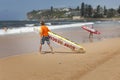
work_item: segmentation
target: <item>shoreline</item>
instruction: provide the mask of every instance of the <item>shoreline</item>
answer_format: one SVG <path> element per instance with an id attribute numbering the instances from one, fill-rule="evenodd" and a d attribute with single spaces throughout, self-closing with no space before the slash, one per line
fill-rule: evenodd
<path id="1" fill-rule="evenodd" d="M 27 32 L 29 33 L 16 34 L 12 35 L 8 35 L 4 36 L 4 35 L 0 37 L 0 57 L 4 57 L 8 56 L 17 55 L 25 53 L 38 52 L 39 50 L 39 42 L 40 44 L 39 34 L 34 32 Z M 88 43 L 89 43 L 89 39 L 88 37 L 89 33 L 88 32 L 83 30 L 79 27 L 74 27 L 76 28 L 71 27 L 73 28 L 66 28 L 60 29 L 50 30 L 53 32 L 58 34 L 63 37 L 68 39 L 71 40 L 71 41 L 81 45 L 81 44 Z M 98 30 L 102 33 L 99 35 L 94 35 L 93 41 L 96 42 L 103 41 L 101 40 L 112 38 L 120 37 L 120 29 L 119 24 L 115 25 L 116 24 L 110 24 L 110 26 L 105 23 L 104 25 L 102 24 L 96 24 L 94 25 L 96 30 Z M 64 50 L 64 47 L 63 46 L 59 46 L 58 44 L 51 42 L 54 48 L 59 47 L 57 48 L 62 47 Z M 46 49 L 49 47 L 45 45 L 45 47 L 43 47 L 44 52 L 45 51 L 50 51 Z M 70 50 L 68 49 L 66 48 L 66 50 Z M 106 27 L 103 26 L 105 25 Z M 102 39 L 99 39 L 100 38 Z"/>
<path id="2" fill-rule="evenodd" d="M 29 54 L 28 55 L 32 53 L 40 53 L 37 51 L 39 51 L 38 47 L 39 47 L 39 44 L 37 44 L 37 46 L 35 46 L 33 50 L 32 51 L 28 50 L 33 48 L 33 47 L 30 48 L 29 46 L 27 50 L 28 51 L 21 49 L 22 50 L 24 51 L 21 51 L 20 50 L 20 48 L 14 52 L 12 50 L 12 53 L 8 51 L 7 52 L 6 54 L 2 55 L 0 53 L 0 59 L 5 59 L 11 57 L 25 55 Z M 67 53 L 70 54 L 68 53 L 74 54 L 72 53 L 78 54 L 76 53 L 70 49 L 61 45 L 59 45 L 53 42 L 50 43 L 54 44 L 52 46 L 54 47 L 55 53 L 59 53 L 59 54 L 63 53 Z M 86 50 L 86 47 L 85 46 L 90 44 L 99 43 L 103 41 L 114 39 L 119 39 L 120 37 L 116 37 L 112 38 L 114 37 L 108 37 L 110 38 L 105 38 L 98 40 L 94 40 L 93 42 L 85 41 L 81 42 L 79 45 L 83 46 Z M 49 55 L 49 50 L 46 49 L 50 49 L 49 48 L 46 43 L 44 46 L 43 44 L 43 50 L 41 51 L 46 52 L 48 52 Z M 83 53 L 77 53 L 80 54 L 85 54 Z M 39 42 L 37 38 L 37 42 L 35 43 Z M 22 47 L 24 46 L 22 43 Z M 34 45 L 32 44 L 31 44 L 29 45 Z M 20 51 L 21 52 L 17 52 L 19 51 Z M 12 54 L 7 54 L 10 53 Z"/>
<path id="3" fill-rule="evenodd" d="M 44 20 L 48 22 L 50 21 L 54 22 L 52 21 L 72 21 L 70 22 L 74 21 L 72 22 L 76 21 L 80 21 L 84 22 L 89 21 L 87 22 L 92 21 L 120 21 L 120 18 L 83 18 L 79 19 L 75 19 L 77 20 L 69 19 L 56 19 L 58 20 L 54 19 L 50 20 Z"/>

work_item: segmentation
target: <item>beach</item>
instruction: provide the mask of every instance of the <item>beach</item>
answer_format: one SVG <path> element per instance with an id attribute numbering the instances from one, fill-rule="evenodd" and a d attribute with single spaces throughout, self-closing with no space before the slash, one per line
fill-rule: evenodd
<path id="1" fill-rule="evenodd" d="M 55 52 L 55 54 L 50 53 L 42 54 L 39 53 L 39 36 L 37 33 L 29 32 L 31 33 L 26 33 L 11 35 L 4 36 L 0 37 L 0 80 L 120 80 L 120 62 L 119 64 L 120 58 L 120 26 L 108 27 L 104 27 L 99 24 L 94 26 L 101 26 L 99 27 L 95 27 L 103 34 L 99 35 L 94 35 L 94 39 L 92 43 L 88 41 L 88 36 L 87 32 L 78 27 L 74 28 L 69 28 L 62 30 L 64 29 L 52 30 L 52 31 L 73 41 L 78 43 L 85 48 L 86 52 L 84 53 L 76 53 L 69 49 L 60 45 L 58 45 L 52 42 L 51 43 Z M 43 47 L 43 51 L 49 51 L 48 45 L 44 45 Z"/>
<path id="2" fill-rule="evenodd" d="M 99 42 L 84 44 L 84 47 L 86 47 L 87 52 L 83 54 L 73 53 L 64 52 L 64 53 L 61 51 L 61 53 L 49 54 L 39 54 L 38 52 L 36 53 L 25 54 L 17 56 L 12 56 L 8 58 L 6 58 L 0 59 L 0 80 L 102 80 L 119 80 L 120 78 L 120 68 L 119 70 L 120 64 L 119 62 L 120 58 L 120 38 L 116 38 L 114 39 L 110 39 Z M 113 41 L 114 43 L 114 44 L 112 43 Z M 64 51 L 66 50 L 62 49 Z"/>

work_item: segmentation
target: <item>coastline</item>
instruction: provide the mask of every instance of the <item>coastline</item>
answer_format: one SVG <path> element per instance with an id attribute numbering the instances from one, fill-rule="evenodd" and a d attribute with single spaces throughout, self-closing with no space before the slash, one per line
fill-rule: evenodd
<path id="1" fill-rule="evenodd" d="M 22 54 L 26 53 L 37 52 L 39 51 L 39 42 L 40 44 L 39 34 L 35 32 L 27 32 L 24 33 L 20 32 L 22 33 L 16 34 L 5 35 L 0 36 L 0 58 L 10 56 Z M 88 36 L 90 34 L 86 31 L 82 30 L 82 28 L 78 27 L 69 27 L 71 28 L 52 29 L 51 31 L 58 34 L 63 37 L 68 39 L 71 40 L 71 41 L 81 45 L 81 44 L 85 43 L 89 43 L 89 40 Z M 105 24 L 107 23 L 103 24 L 107 27 L 102 26 L 104 25 L 99 24 L 95 24 L 95 29 L 99 30 L 102 33 L 99 35 L 94 35 L 93 41 L 96 42 L 96 41 L 100 41 L 105 39 L 112 38 L 120 37 L 120 27 L 118 25 L 120 24 L 115 25 L 113 24 L 109 24 L 112 26 L 106 25 L 109 23 Z M 56 47 L 60 47 L 64 48 L 63 46 L 56 44 L 51 41 L 51 42 L 56 49 Z M 46 51 L 48 46 L 44 46 L 46 47 L 43 47 L 43 50 Z M 66 48 L 66 50 L 70 50 L 68 49 Z"/>

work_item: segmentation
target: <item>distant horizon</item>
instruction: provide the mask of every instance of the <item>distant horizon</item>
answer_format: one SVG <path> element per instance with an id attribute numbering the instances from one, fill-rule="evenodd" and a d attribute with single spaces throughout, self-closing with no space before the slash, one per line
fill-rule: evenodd
<path id="1" fill-rule="evenodd" d="M 92 1 L 84 0 L 70 0 L 72 1 L 66 0 L 60 0 L 62 1 L 57 0 L 53 0 L 49 1 L 50 0 L 44 0 L 40 1 L 36 0 L 32 1 L 33 0 L 27 1 L 29 0 L 22 0 L 18 1 L 14 0 L 0 0 L 0 6 L 1 4 L 0 11 L 0 21 L 3 20 L 27 20 L 26 14 L 28 13 L 26 12 L 29 12 L 33 10 L 49 9 L 50 9 L 51 6 L 53 6 L 53 8 L 60 8 L 65 7 L 70 8 L 68 7 L 74 8 L 78 6 L 80 7 L 82 6 L 80 6 L 83 1 L 85 4 L 89 4 L 90 5 L 94 8 L 98 6 L 96 5 L 100 5 L 101 7 L 106 6 L 106 8 L 111 8 L 116 9 L 120 6 L 119 2 L 120 4 L 120 0 L 108 0 L 110 1 L 106 0 L 99 0 L 101 1 L 95 0 L 97 1 L 91 0 Z"/>

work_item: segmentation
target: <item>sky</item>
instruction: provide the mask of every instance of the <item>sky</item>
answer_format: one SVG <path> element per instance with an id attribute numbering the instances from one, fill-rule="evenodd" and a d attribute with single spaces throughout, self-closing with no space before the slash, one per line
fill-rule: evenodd
<path id="1" fill-rule="evenodd" d="M 85 4 L 89 4 L 93 6 L 91 7 L 96 7 L 97 5 L 106 6 L 108 8 L 112 8 L 116 9 L 118 8 L 120 4 L 120 0 L 0 0 L 0 20 L 23 20 L 27 19 L 26 16 L 27 12 L 29 12 L 33 10 L 49 9 L 51 8 L 49 7 L 53 6 L 53 8 L 71 7 L 72 8 L 82 5 L 81 4 L 83 1 Z"/>

